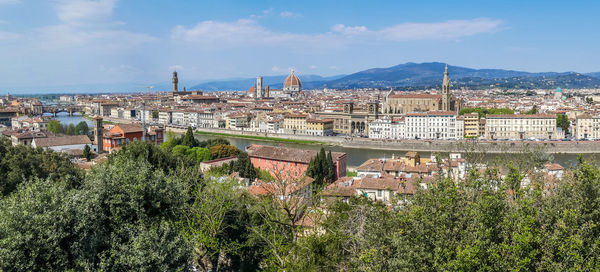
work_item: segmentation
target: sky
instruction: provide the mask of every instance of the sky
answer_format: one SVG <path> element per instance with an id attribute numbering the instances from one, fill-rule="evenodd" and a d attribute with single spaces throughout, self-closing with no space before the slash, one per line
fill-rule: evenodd
<path id="1" fill-rule="evenodd" d="M 169 81 L 173 69 L 178 71 L 180 80 L 203 80 L 288 74 L 291 67 L 299 74 L 315 74 L 325 76 L 348 74 L 375 67 L 387 67 L 408 62 L 426 62 L 435 61 L 473 68 L 500 68 L 533 72 L 552 71 L 600 72 L 600 15 L 600 1 L 490 1 L 377 1 L 327 1 L 323 0 L 281 1 L 245 1 L 111 0 L 0 0 L 0 93 L 7 90 L 18 93 L 24 87 L 135 83 L 145 84 Z"/>

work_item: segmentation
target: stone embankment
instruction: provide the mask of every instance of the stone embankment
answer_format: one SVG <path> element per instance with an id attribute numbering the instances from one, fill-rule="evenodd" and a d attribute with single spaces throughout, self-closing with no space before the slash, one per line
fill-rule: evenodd
<path id="1" fill-rule="evenodd" d="M 229 134 L 233 137 L 238 136 L 253 136 L 321 142 L 325 144 L 336 145 L 342 146 L 347 148 L 389 150 L 431 152 L 463 152 L 486 153 L 517 153 L 535 150 L 539 150 L 551 153 L 563 153 L 567 154 L 590 153 L 600 153 L 600 141 L 487 141 L 465 140 L 449 141 L 451 140 L 386 140 L 337 136 L 319 136 L 276 134 L 246 131 L 219 129 L 200 128 L 196 130 L 211 133 L 220 133 Z M 184 133 L 186 129 L 173 128 L 169 127 L 167 130 L 179 133 Z"/>

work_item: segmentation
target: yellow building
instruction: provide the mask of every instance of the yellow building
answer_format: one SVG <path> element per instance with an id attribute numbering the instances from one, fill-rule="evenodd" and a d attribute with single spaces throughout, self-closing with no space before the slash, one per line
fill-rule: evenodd
<path id="1" fill-rule="evenodd" d="M 479 131 L 480 133 L 480 121 L 479 114 L 475 112 L 473 113 L 465 114 L 463 115 L 464 121 L 464 136 L 467 138 L 476 138 L 480 136 Z"/>
<path id="2" fill-rule="evenodd" d="M 304 114 L 292 113 L 291 114 L 287 114 L 284 118 L 284 127 L 285 133 L 292 134 L 306 134 L 306 120 L 308 116 Z"/>
<path id="3" fill-rule="evenodd" d="M 321 136 L 329 136 L 333 135 L 333 133 L 334 121 L 330 119 L 328 120 L 312 119 L 307 119 L 306 122 L 306 132 L 308 135 Z"/>

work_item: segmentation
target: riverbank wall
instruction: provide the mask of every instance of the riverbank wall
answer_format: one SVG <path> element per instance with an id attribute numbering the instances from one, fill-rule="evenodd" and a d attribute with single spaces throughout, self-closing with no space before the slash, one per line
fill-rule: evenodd
<path id="1" fill-rule="evenodd" d="M 600 153 L 600 141 L 489 141 L 465 140 L 449 141 L 451 140 L 388 140 L 361 138 L 354 138 L 338 136 L 320 136 L 277 134 L 265 133 L 249 131 L 244 131 L 220 129 L 200 128 L 196 131 L 211 133 L 229 134 L 233 137 L 253 136 L 275 138 L 272 140 L 283 139 L 289 139 L 319 142 L 328 145 L 336 145 L 348 148 L 385 150 L 396 151 L 439 152 L 451 152 L 496 153 L 518 153 L 536 150 L 544 151 L 548 153 L 583 154 Z M 185 133 L 186 129 L 173 128 L 169 127 L 167 130 L 177 133 Z"/>

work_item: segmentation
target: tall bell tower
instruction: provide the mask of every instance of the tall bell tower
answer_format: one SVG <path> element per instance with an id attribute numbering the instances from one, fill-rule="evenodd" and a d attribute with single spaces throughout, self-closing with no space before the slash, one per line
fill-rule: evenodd
<path id="1" fill-rule="evenodd" d="M 173 72 L 172 80 L 173 88 L 173 92 L 178 92 L 178 76 L 176 71 Z"/>
<path id="2" fill-rule="evenodd" d="M 444 111 L 449 111 L 451 110 L 450 103 L 450 82 L 448 70 L 448 66 L 446 63 L 445 69 L 442 87 L 442 101 L 441 110 Z"/>
<path id="3" fill-rule="evenodd" d="M 93 128 L 94 133 L 94 137 L 97 147 L 97 154 L 99 154 L 103 153 L 103 118 L 99 116 L 96 116 L 93 120 L 94 130 Z"/>

